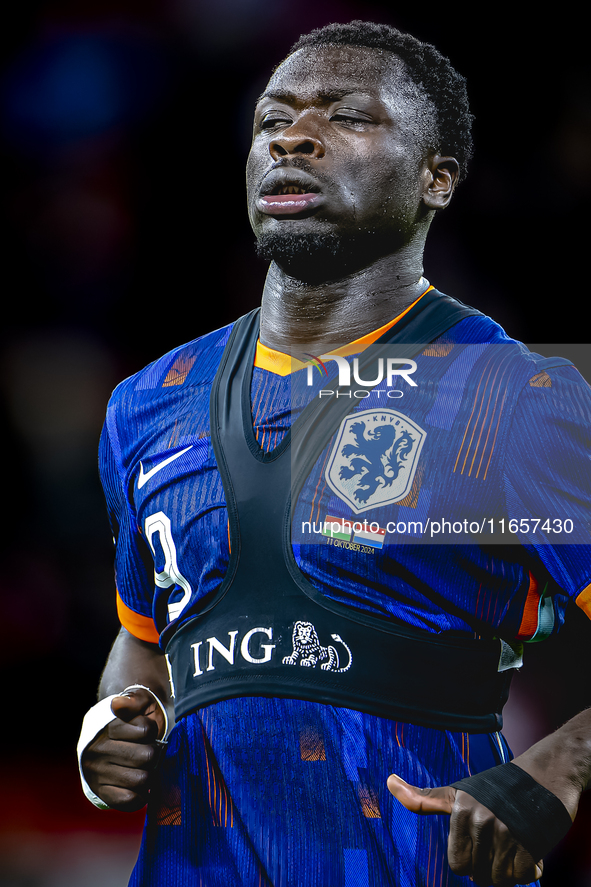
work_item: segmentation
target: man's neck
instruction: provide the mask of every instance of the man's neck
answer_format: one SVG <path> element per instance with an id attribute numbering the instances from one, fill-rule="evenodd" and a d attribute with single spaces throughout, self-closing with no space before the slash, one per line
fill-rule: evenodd
<path id="1" fill-rule="evenodd" d="M 287 353 L 303 352 L 321 354 L 366 335 L 399 315 L 423 293 L 428 285 L 422 276 L 422 262 L 412 263 L 412 267 L 401 268 L 395 256 L 388 256 L 339 280 L 316 284 L 308 284 L 289 276 L 272 262 L 264 286 L 261 316 L 260 339 L 268 347 Z"/>

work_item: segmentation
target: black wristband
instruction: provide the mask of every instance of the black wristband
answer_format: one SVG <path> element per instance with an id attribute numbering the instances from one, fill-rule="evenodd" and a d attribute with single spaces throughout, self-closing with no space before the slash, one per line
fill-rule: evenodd
<path id="1" fill-rule="evenodd" d="M 466 792 L 490 810 L 498 819 L 502 821 L 517 840 L 531 855 L 536 862 L 542 859 L 568 831 L 572 823 L 569 813 L 558 797 L 534 780 L 529 774 L 513 763 L 506 763 L 453 783 L 453 787 Z"/>

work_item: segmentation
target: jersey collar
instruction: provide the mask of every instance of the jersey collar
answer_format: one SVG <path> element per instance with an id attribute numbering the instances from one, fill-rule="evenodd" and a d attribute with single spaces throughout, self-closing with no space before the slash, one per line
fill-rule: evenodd
<path id="1" fill-rule="evenodd" d="M 270 348 L 258 341 L 255 355 L 254 366 L 284 377 L 309 365 L 302 362 L 288 354 Z M 392 327 L 411 310 L 426 293 L 434 288 L 429 284 L 427 289 L 410 305 L 400 314 L 393 319 L 377 329 L 329 353 L 340 356 L 346 356 L 359 353 L 372 344 Z"/>

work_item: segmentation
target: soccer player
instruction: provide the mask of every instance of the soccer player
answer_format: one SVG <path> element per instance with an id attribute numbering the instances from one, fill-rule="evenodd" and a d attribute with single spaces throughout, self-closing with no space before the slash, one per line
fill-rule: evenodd
<path id="1" fill-rule="evenodd" d="M 403 887 L 466 883 L 447 864 L 448 817 L 418 817 L 391 798 L 385 780 L 393 772 L 410 785 L 447 786 L 510 760 L 500 718 L 511 675 L 521 663 L 522 643 L 557 632 L 569 597 L 590 608 L 588 538 L 590 389 L 567 360 L 532 355 L 489 318 L 440 293 L 423 278 L 422 253 L 431 222 L 449 203 L 471 157 L 471 120 L 464 80 L 437 50 L 389 27 L 357 22 L 326 27 L 301 38 L 274 73 L 257 104 L 247 172 L 248 209 L 260 254 L 271 261 L 260 310 L 176 349 L 120 385 L 111 398 L 101 442 L 100 466 L 116 547 L 117 606 L 122 625 L 101 679 L 99 703 L 86 716 L 79 746 L 85 793 L 96 805 L 131 811 L 148 803 L 146 827 L 131 885 L 288 885 L 292 887 Z M 540 871 L 531 857 L 511 871 L 508 883 L 533 881 Z"/>

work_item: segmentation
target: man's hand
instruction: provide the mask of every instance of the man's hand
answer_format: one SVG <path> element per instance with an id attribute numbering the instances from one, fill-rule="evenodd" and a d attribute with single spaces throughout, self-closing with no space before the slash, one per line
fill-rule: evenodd
<path id="1" fill-rule="evenodd" d="M 527 884 L 541 877 L 544 863 L 535 861 L 528 852 L 518 844 L 505 825 L 489 810 L 469 795 L 450 786 L 428 789 L 423 789 L 411 786 L 394 774 L 388 778 L 388 787 L 391 793 L 409 810 L 420 815 L 445 814 L 451 816 L 448 846 L 448 859 L 451 869 L 458 875 L 470 876 L 479 887 L 511 887 L 516 884 Z"/>
<path id="2" fill-rule="evenodd" d="M 450 786 L 428 789 L 417 788 L 406 783 L 395 774 L 388 778 L 388 789 L 409 810 L 420 815 L 442 813 L 451 817 L 448 847 L 448 858 L 451 869 L 458 874 L 471 876 L 476 884 L 486 887 L 511 887 L 516 884 L 529 882 L 541 876 L 543 868 L 542 861 L 536 861 L 513 837 L 505 825 L 487 808 L 466 793 Z M 591 709 L 587 709 L 514 759 L 513 763 L 524 771 L 561 801 L 570 817 L 574 822 L 581 794 L 591 783 Z"/>
<path id="3" fill-rule="evenodd" d="M 82 767 L 85 778 L 93 792 L 112 808 L 123 811 L 133 811 L 141 809 L 147 803 L 151 774 L 157 764 L 161 750 L 155 741 L 163 735 L 165 727 L 163 714 L 152 695 L 143 689 L 135 689 L 122 696 L 115 697 L 111 703 L 111 709 L 117 717 L 106 726 L 87 747 L 82 756 Z"/>

